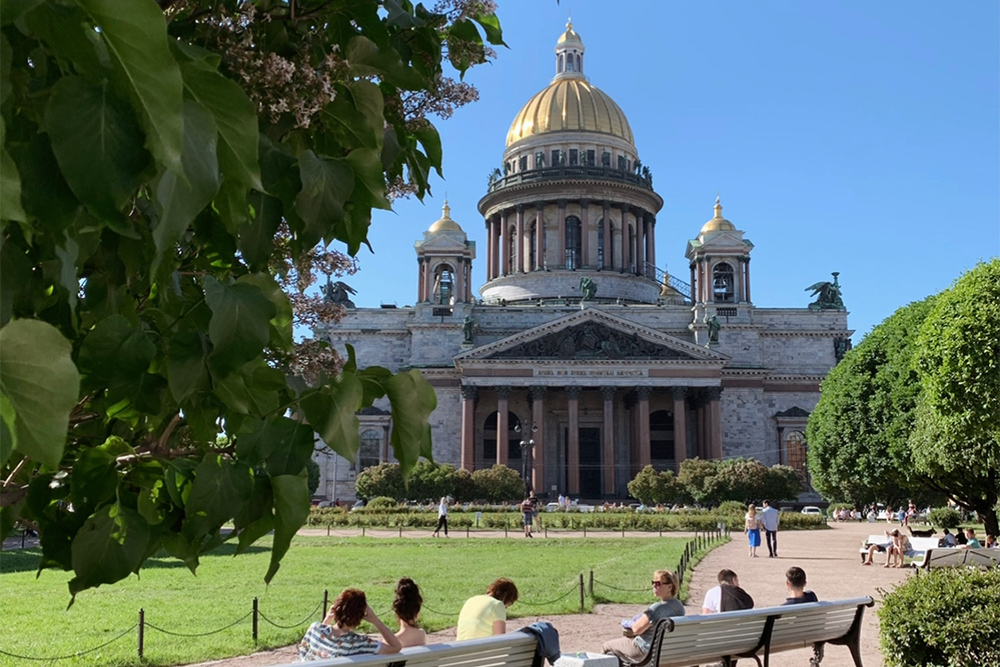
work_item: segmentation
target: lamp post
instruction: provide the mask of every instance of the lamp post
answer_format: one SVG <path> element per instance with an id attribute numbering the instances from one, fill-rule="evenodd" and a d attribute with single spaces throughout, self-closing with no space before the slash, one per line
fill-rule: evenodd
<path id="1" fill-rule="evenodd" d="M 530 496 L 533 492 L 533 487 L 531 482 L 532 456 L 535 441 L 532 437 L 527 440 L 521 440 L 519 444 L 522 456 L 522 475 L 525 486 L 525 492 L 526 496 Z M 538 429 L 537 423 L 533 423 L 531 430 L 532 434 L 537 433 Z M 519 425 L 515 427 L 515 431 L 519 433 L 520 429 Z"/>

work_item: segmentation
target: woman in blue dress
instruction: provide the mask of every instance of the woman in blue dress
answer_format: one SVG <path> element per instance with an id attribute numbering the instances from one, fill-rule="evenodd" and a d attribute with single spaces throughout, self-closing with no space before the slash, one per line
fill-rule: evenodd
<path id="1" fill-rule="evenodd" d="M 756 512 L 756 508 L 754 504 L 748 505 L 748 511 L 745 517 L 745 532 L 748 536 L 749 552 L 749 557 L 757 557 L 757 548 L 761 545 L 760 524 Z"/>

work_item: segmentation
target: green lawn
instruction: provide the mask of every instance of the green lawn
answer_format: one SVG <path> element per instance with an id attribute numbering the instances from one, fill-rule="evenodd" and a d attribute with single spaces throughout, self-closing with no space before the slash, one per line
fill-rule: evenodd
<path id="1" fill-rule="evenodd" d="M 175 665 L 244 654 L 254 651 L 250 617 L 253 597 L 259 598 L 260 619 L 258 648 L 281 646 L 297 641 L 310 621 L 319 620 L 324 588 L 329 590 L 331 601 L 345 586 L 364 589 L 374 610 L 394 628 L 396 623 L 390 612 L 393 587 L 399 576 L 410 576 L 420 584 L 425 602 L 421 622 L 430 631 L 453 626 L 465 598 L 482 592 L 495 577 L 508 576 L 519 586 L 520 600 L 510 610 L 511 617 L 579 612 L 579 575 L 594 571 L 595 597 L 586 596 L 586 608 L 603 601 L 643 603 L 650 599 L 648 582 L 653 569 L 676 567 L 687 540 L 681 538 L 573 539 L 406 539 L 297 537 L 270 587 L 262 583 L 270 552 L 261 546 L 234 558 L 231 546 L 203 559 L 196 577 L 172 558 L 155 561 L 136 578 L 81 593 L 68 610 L 67 573 L 45 571 L 36 579 L 38 551 L 3 552 L 0 562 L 0 666 L 23 665 L 27 662 L 4 653 L 41 658 L 64 656 L 96 647 L 124 633 L 122 638 L 84 656 L 48 663 L 56 666 Z M 137 621 L 140 607 L 146 611 L 145 664 L 137 657 Z M 161 632 L 195 635 L 219 629 L 234 623 L 233 627 L 205 637 L 181 637 Z"/>

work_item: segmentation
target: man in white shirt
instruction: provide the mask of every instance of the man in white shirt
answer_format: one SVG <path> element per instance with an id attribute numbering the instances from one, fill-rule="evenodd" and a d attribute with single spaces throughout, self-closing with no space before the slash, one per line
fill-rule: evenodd
<path id="1" fill-rule="evenodd" d="M 769 500 L 763 500 L 763 509 L 760 515 L 759 520 L 765 531 L 769 557 L 777 557 L 777 533 L 780 521 L 779 511 L 772 507 Z"/>
<path id="2" fill-rule="evenodd" d="M 719 585 L 706 592 L 702 608 L 702 614 L 718 613 L 725 611 L 733 611 L 753 608 L 754 601 L 739 585 L 738 576 L 732 570 L 724 569 L 718 573 Z"/>

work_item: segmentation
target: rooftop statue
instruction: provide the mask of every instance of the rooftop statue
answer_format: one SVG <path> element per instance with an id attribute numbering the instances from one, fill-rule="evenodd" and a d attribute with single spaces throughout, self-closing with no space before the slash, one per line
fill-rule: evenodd
<path id="1" fill-rule="evenodd" d="M 462 327 L 463 337 L 463 343 L 469 343 L 473 342 L 474 322 L 472 318 L 468 315 L 464 318 Z"/>
<path id="2" fill-rule="evenodd" d="M 719 340 L 719 332 L 722 326 L 716 315 L 714 315 L 706 320 L 706 324 L 708 328 L 708 343 L 717 343 Z"/>
<path id="3" fill-rule="evenodd" d="M 582 295 L 582 300 L 585 301 L 593 300 L 597 292 L 597 284 L 589 277 L 585 276 L 580 279 L 580 287 Z"/>
<path id="4" fill-rule="evenodd" d="M 839 272 L 833 272 L 833 282 L 825 281 L 816 283 L 809 287 L 805 288 L 805 291 L 812 291 L 811 296 L 817 296 L 816 300 L 808 305 L 809 310 L 846 310 L 842 300 L 841 290 L 838 280 Z"/>
<path id="5" fill-rule="evenodd" d="M 326 301 L 332 303 L 343 306 L 346 308 L 356 308 L 355 304 L 351 301 L 350 296 L 356 294 L 356 290 L 345 283 L 341 281 L 334 282 L 328 277 L 326 285 L 321 286 L 321 291 Z"/>

